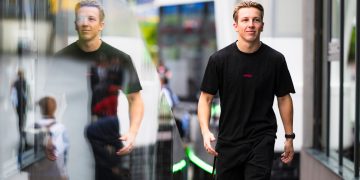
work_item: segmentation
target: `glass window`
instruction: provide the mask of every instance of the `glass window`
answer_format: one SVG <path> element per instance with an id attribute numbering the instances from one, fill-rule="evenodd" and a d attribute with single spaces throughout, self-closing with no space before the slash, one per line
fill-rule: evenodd
<path id="1" fill-rule="evenodd" d="M 137 74 L 142 88 L 140 92 L 144 103 L 144 116 L 131 154 L 124 156 L 115 156 L 117 150 L 108 144 L 100 150 L 115 158 L 109 160 L 109 172 L 121 176 L 130 174 L 133 179 L 157 180 L 161 177 L 172 180 L 174 164 L 178 172 L 187 167 L 184 158 L 184 151 L 178 151 L 176 158 L 172 158 L 174 148 L 182 147 L 174 121 L 171 116 L 160 123 L 162 111 L 170 109 L 168 104 L 160 104 L 161 96 L 160 81 L 155 67 L 141 37 L 136 17 L 125 1 L 113 0 L 102 0 L 105 11 L 105 29 L 100 37 L 103 41 L 131 56 L 131 62 L 123 60 L 129 56 L 123 55 L 124 59 L 101 58 L 103 54 L 99 53 L 97 61 L 65 59 L 54 60 L 53 54 L 78 39 L 74 24 L 74 2 L 69 0 L 49 0 L 44 3 L 34 0 L 5 0 L 0 2 L 0 46 L 1 50 L 0 59 L 0 129 L 0 136 L 5 138 L 1 141 L 0 150 L 0 178 L 8 179 L 12 175 L 24 170 L 34 179 L 41 175 L 62 176 L 62 172 L 43 171 L 37 167 L 47 167 L 44 147 L 54 142 L 48 140 L 53 137 L 60 137 L 63 146 L 57 146 L 59 151 L 59 164 L 67 167 L 67 175 L 72 179 L 93 179 L 95 175 L 95 159 L 93 152 L 97 151 L 89 140 L 89 133 L 85 136 L 85 129 L 90 122 L 100 122 L 109 111 L 103 114 L 93 114 L 104 104 L 112 107 L 112 116 L 117 117 L 120 125 L 118 131 L 122 136 L 128 132 L 130 127 L 129 102 L 127 97 L 132 100 L 131 95 L 125 94 L 128 90 L 112 86 L 122 80 L 126 82 L 134 82 L 127 73 L 120 71 L 118 61 L 134 68 L 130 71 Z M 50 131 L 53 125 L 43 125 L 41 120 L 53 119 L 60 124 L 61 134 Z M 52 96 L 56 103 L 56 112 L 50 111 L 55 107 L 47 100 L 44 106 L 40 103 L 44 96 Z M 99 97 L 94 98 L 95 89 L 100 91 Z M 112 141 L 121 142 L 117 135 Z M 45 177 L 45 179 L 58 179 L 53 177 Z M 97 106 L 92 106 L 95 101 Z"/>

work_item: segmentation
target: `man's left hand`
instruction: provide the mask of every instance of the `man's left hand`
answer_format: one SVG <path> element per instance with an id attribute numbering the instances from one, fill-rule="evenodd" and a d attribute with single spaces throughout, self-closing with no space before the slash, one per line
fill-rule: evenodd
<path id="1" fill-rule="evenodd" d="M 286 139 L 284 145 L 284 153 L 281 154 L 281 161 L 286 164 L 291 163 L 292 160 L 294 155 L 293 140 L 291 139 Z"/>
<path id="2" fill-rule="evenodd" d="M 135 137 L 135 135 L 131 133 L 126 133 L 128 134 L 125 134 L 119 138 L 121 141 L 125 141 L 127 142 L 123 144 L 127 144 L 124 147 L 119 150 L 118 150 L 116 154 L 118 155 L 122 155 L 129 154 L 133 149 L 136 135 Z"/>

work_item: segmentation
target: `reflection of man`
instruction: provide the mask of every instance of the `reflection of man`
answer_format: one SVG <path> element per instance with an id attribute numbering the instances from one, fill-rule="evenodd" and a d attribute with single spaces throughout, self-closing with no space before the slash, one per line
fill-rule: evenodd
<path id="1" fill-rule="evenodd" d="M 260 41 L 260 35 L 263 29 L 263 8 L 258 2 L 244 1 L 235 7 L 233 14 L 234 22 L 233 26 L 238 35 L 237 41 L 212 55 L 209 60 L 201 87 L 201 94 L 198 105 L 198 113 L 205 149 L 212 155 L 217 156 L 216 171 L 219 179 L 270 179 L 276 133 L 277 127 L 275 114 L 272 108 L 275 95 L 277 96 L 278 106 L 286 135 L 284 150 L 281 159 L 284 163 L 290 163 L 294 155 L 293 142 L 294 135 L 292 126 L 293 118 L 293 110 L 292 99 L 289 93 L 294 93 L 294 87 L 283 55 Z M 210 107 L 214 96 L 219 90 L 221 109 L 219 125 L 219 131 L 216 150 L 212 147 L 211 142 L 215 141 L 215 136 L 209 131 Z"/>
<path id="2" fill-rule="evenodd" d="M 96 179 L 106 180 L 107 179 L 119 179 L 116 175 L 118 171 L 115 167 L 119 155 L 130 153 L 133 148 L 135 139 L 143 116 L 143 102 L 140 94 L 141 86 L 130 56 L 104 42 L 100 38 L 100 34 L 104 27 L 104 12 L 102 7 L 98 2 L 94 1 L 85 0 L 78 3 L 75 8 L 75 13 L 76 17 L 75 26 L 79 39 L 56 54 L 59 57 L 67 57 L 83 61 L 92 61 L 92 65 L 89 72 L 92 92 L 91 109 L 93 118 L 92 123 L 87 129 L 87 136 L 91 144 L 95 156 L 96 172 Z M 120 88 L 126 95 L 129 105 L 130 128 L 128 132 L 120 137 L 119 132 L 119 127 L 117 115 L 117 96 Z M 125 141 L 125 146 L 120 142 Z M 117 156 L 112 156 L 116 153 Z"/>
<path id="3" fill-rule="evenodd" d="M 20 138 L 18 160 L 20 164 L 21 162 L 21 155 L 23 150 L 23 142 L 25 143 L 25 147 L 28 147 L 26 139 L 26 134 L 24 131 L 24 127 L 26 123 L 26 114 L 28 102 L 29 94 L 29 90 L 28 85 L 25 79 L 23 70 L 19 70 L 17 74 L 18 76 L 17 80 L 13 83 L 11 93 L 12 101 L 17 113 L 18 119 L 18 126 L 19 134 Z"/>

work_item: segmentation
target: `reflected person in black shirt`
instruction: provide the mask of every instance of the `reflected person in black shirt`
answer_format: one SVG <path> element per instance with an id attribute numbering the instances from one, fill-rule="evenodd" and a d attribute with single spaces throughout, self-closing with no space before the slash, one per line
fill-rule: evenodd
<path id="1" fill-rule="evenodd" d="M 94 153 L 96 170 L 95 175 L 97 180 L 115 179 L 119 179 L 117 166 L 119 156 L 130 153 L 133 149 L 136 136 L 140 127 L 143 116 L 144 108 L 143 101 L 140 93 L 141 87 L 135 68 L 129 55 L 113 47 L 101 40 L 100 34 L 104 27 L 104 10 L 99 2 L 87 0 L 85 0 L 78 3 L 75 8 L 76 19 L 75 24 L 79 39 L 57 53 L 55 57 L 68 58 L 82 61 L 91 61 L 89 71 L 89 80 L 92 93 L 91 104 L 92 123 L 87 127 L 86 132 Z M 117 109 L 119 89 L 126 95 L 129 105 L 129 109 L 130 127 L 127 133 L 119 136 L 119 121 L 117 115 Z"/>

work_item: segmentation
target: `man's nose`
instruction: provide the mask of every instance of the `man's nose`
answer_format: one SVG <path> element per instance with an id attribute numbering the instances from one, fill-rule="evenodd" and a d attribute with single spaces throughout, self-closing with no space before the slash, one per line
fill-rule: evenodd
<path id="1" fill-rule="evenodd" d="M 249 20 L 248 24 L 250 25 L 248 26 L 252 26 L 251 27 L 255 25 L 256 21 L 255 23 L 255 20 Z"/>
<path id="2" fill-rule="evenodd" d="M 89 21 L 87 18 L 84 18 L 82 17 L 77 19 L 77 23 L 80 25 L 88 25 Z"/>
<path id="3" fill-rule="evenodd" d="M 90 22 L 86 19 L 82 19 L 80 22 L 81 25 L 88 25 L 89 23 Z"/>

